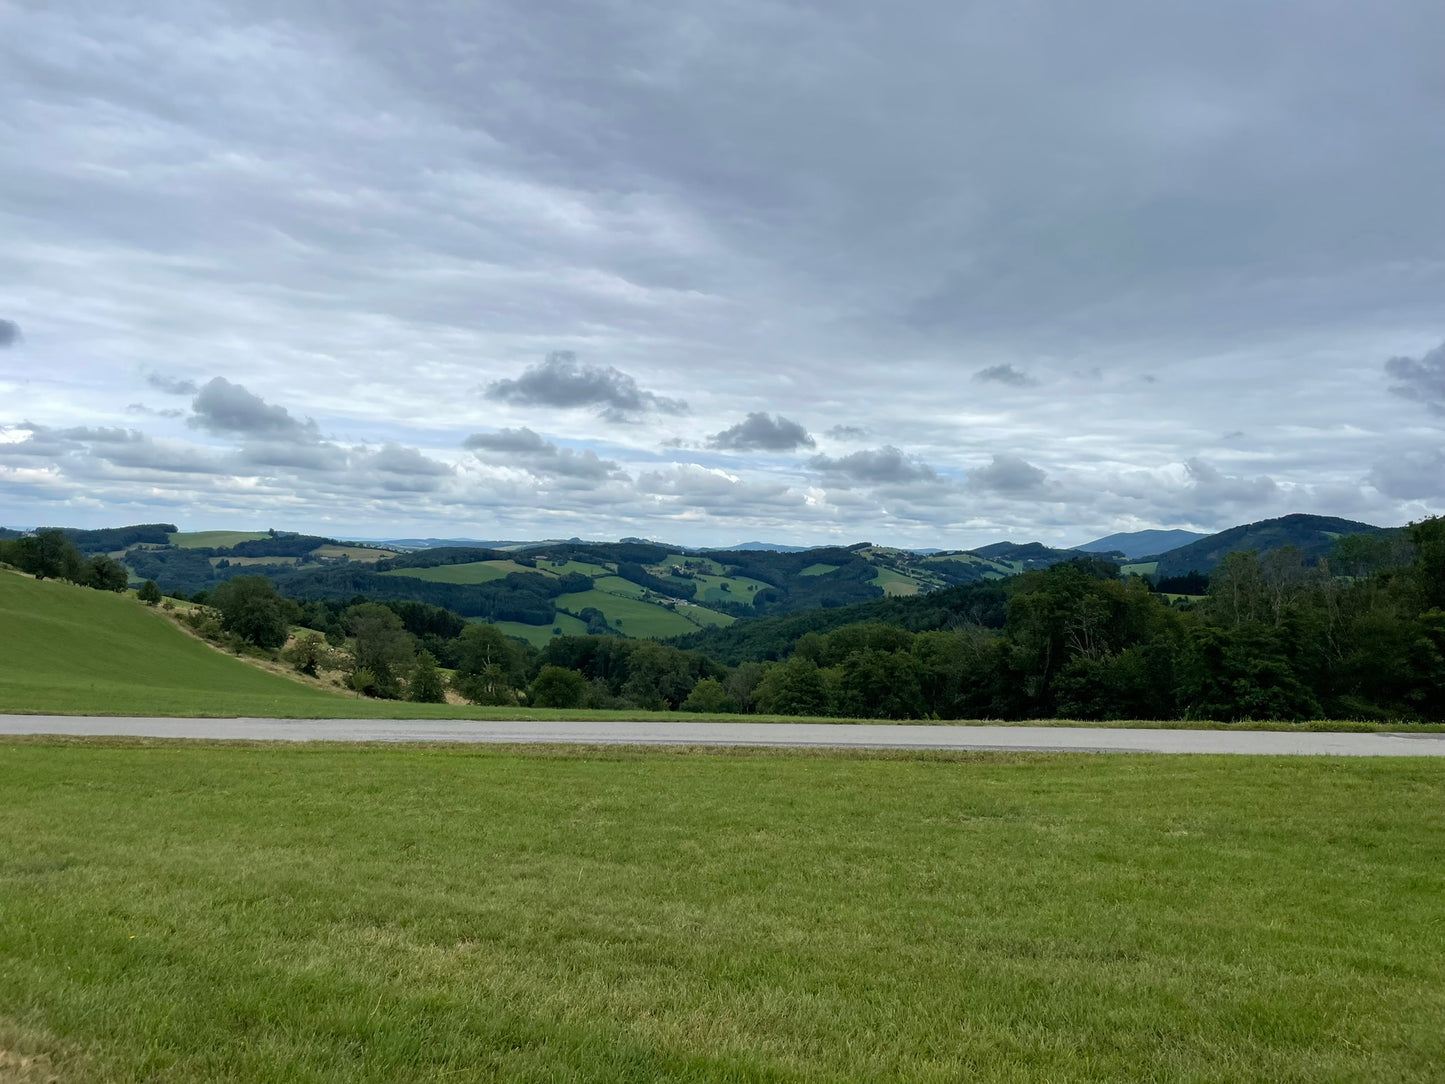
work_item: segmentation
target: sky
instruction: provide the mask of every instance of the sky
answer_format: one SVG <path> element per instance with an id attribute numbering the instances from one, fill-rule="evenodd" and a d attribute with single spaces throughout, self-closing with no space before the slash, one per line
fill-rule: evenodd
<path id="1" fill-rule="evenodd" d="M 19 526 L 175 522 L 183 529 L 287 529 L 345 537 L 648 538 L 704 547 L 750 540 L 966 548 L 1004 539 L 1072 545 L 1115 531 L 1179 527 L 1207 531 L 1298 511 L 1392 525 L 1445 511 L 1445 11 L 1439 0 L 1221 0 L 1208 4 L 1050 0 L 665 0 L 538 3 L 517 0 L 0 0 L 0 524 Z"/>

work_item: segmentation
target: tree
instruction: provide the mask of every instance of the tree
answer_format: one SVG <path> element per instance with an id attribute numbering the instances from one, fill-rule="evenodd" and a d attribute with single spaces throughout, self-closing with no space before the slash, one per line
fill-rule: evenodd
<path id="1" fill-rule="evenodd" d="M 217 586 L 209 596 L 210 605 L 221 612 L 221 629 L 234 633 L 246 641 L 262 648 L 277 649 L 287 642 L 294 605 L 281 598 L 270 581 L 262 576 L 235 577 Z"/>
<path id="2" fill-rule="evenodd" d="M 722 683 L 714 678 L 705 678 L 698 681 L 681 705 L 681 709 L 690 712 L 713 713 L 732 713 L 737 710 Z"/>
<path id="3" fill-rule="evenodd" d="M 358 695 L 376 696 L 376 675 L 367 668 L 357 668 L 350 676 L 349 683 Z"/>
<path id="4" fill-rule="evenodd" d="M 498 629 L 490 624 L 469 623 L 456 640 L 455 653 L 457 663 L 451 686 L 472 704 L 497 706 L 515 704 L 517 700 L 515 689 L 522 683 L 520 650 Z"/>
<path id="5" fill-rule="evenodd" d="M 829 707 L 828 687 L 822 672 L 811 660 L 794 656 L 785 662 L 768 667 L 757 688 L 758 710 L 770 714 L 816 716 L 827 715 Z"/>
<path id="6" fill-rule="evenodd" d="M 347 622 L 354 639 L 353 653 L 356 668 L 368 670 L 374 676 L 370 695 L 391 699 L 399 699 L 401 675 L 412 667 L 415 655 L 414 638 L 404 629 L 401 619 L 388 607 L 379 603 L 362 603 L 348 608 Z"/>
<path id="7" fill-rule="evenodd" d="M 42 580 L 48 578 L 82 582 L 84 571 L 83 559 L 79 551 L 62 531 L 51 529 L 4 543 L 4 561 Z"/>
<path id="8" fill-rule="evenodd" d="M 308 631 L 300 634 L 297 638 L 283 653 L 283 659 L 293 665 L 297 671 L 315 677 L 321 667 L 328 667 L 333 661 L 332 653 L 323 636 L 315 631 Z"/>
<path id="9" fill-rule="evenodd" d="M 578 708 L 584 706 L 589 689 L 588 681 L 578 672 L 551 665 L 542 668 L 532 683 L 529 692 L 530 706 L 552 708 Z"/>
<path id="10" fill-rule="evenodd" d="M 124 591 L 129 584 L 129 575 L 123 564 L 106 555 L 93 556 L 84 566 L 84 585 L 97 589 L 118 592 Z"/>
<path id="11" fill-rule="evenodd" d="M 478 674 L 454 674 L 451 683 L 453 689 L 472 704 L 492 706 L 508 706 L 517 704 L 517 693 L 508 674 L 499 664 L 493 663 Z"/>
<path id="12" fill-rule="evenodd" d="M 139 589 L 137 595 L 138 599 L 148 605 L 155 606 L 161 601 L 162 595 L 158 586 L 154 580 L 146 580 Z"/>
<path id="13" fill-rule="evenodd" d="M 445 686 L 435 658 L 429 651 L 422 650 L 417 656 L 409 676 L 407 695 L 409 701 L 423 703 L 445 703 Z"/>

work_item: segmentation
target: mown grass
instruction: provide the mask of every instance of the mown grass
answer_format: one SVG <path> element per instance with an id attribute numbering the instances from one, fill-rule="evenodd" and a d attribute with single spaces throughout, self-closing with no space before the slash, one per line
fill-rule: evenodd
<path id="1" fill-rule="evenodd" d="M 0 742 L 0 1038 L 49 1059 L 61 1081 L 389 1081 L 1184 1080 L 1207 1081 L 1439 1080 L 1445 1040 L 1445 766 L 1425 760 L 805 755 Z"/>
<path id="2" fill-rule="evenodd" d="M 16 574 L 0 573 L 0 711 L 34 713 L 187 714 L 199 708 L 209 714 L 266 715 L 321 711 L 347 706 L 347 699 L 261 670 L 222 653 L 184 633 L 167 618 L 126 595 L 112 594 L 52 581 L 39 582 Z"/>

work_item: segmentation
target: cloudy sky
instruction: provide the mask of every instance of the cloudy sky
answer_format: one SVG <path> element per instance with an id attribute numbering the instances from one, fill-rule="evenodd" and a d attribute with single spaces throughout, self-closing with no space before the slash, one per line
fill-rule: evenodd
<path id="1" fill-rule="evenodd" d="M 543 4 L 518 0 L 0 0 L 0 524 L 101 525 L 164 519 L 190 529 L 269 526 L 351 536 L 651 537 L 691 544 L 860 541 L 957 548 L 1008 538 L 1072 544 L 1116 530 L 1181 526 L 1207 530 L 1299 510 L 1394 524 L 1445 510 L 1445 8 L 1438 0 L 1232 0 L 1186 5 L 1112 1 L 613 0 Z"/>

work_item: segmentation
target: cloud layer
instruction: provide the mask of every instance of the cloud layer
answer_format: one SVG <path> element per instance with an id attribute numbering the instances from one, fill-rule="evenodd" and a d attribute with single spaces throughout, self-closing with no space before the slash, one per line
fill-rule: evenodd
<path id="1" fill-rule="evenodd" d="M 343 534 L 656 536 L 710 545 L 752 538 L 961 546 L 1010 537 L 1065 543 L 1145 526 L 1208 529 L 1297 510 L 1396 523 L 1442 510 L 1437 456 L 1445 441 L 1445 162 L 1438 72 L 1445 8 L 1433 0 L 1401 0 L 1388 11 L 1277 0 L 1245 5 L 918 3 L 896 12 L 865 1 L 581 6 L 562 20 L 534 3 L 167 1 L 125 6 L 59 0 L 5 8 L 0 80 L 9 153 L 0 176 L 0 524 L 180 519 L 192 526 L 279 525 Z"/>

